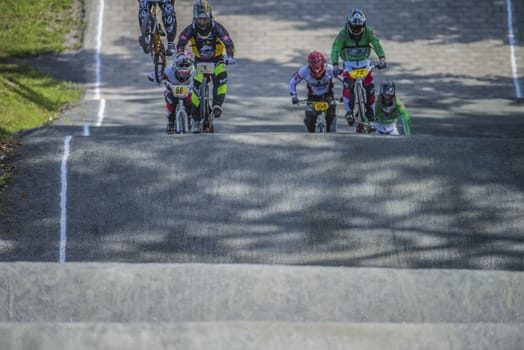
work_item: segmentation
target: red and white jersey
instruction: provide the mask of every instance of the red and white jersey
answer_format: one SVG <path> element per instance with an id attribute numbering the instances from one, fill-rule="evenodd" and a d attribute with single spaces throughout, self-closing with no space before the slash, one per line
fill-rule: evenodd
<path id="1" fill-rule="evenodd" d="M 307 83 L 308 95 L 321 96 L 332 92 L 333 88 L 333 66 L 329 64 L 325 64 L 325 73 L 320 79 L 316 79 L 312 76 L 309 68 L 307 65 L 302 67 L 296 72 L 292 76 L 289 81 L 289 91 L 291 95 L 297 95 L 296 86 L 304 79 Z"/>
<path id="2" fill-rule="evenodd" d="M 164 75 L 162 80 L 166 80 L 167 81 L 173 85 L 193 85 L 193 75 L 192 75 L 185 81 L 180 81 L 176 78 L 175 74 L 175 70 L 171 67 L 167 67 L 164 71 Z M 149 79 L 150 81 L 154 81 L 155 77 L 155 73 L 151 72 L 149 75 Z"/>

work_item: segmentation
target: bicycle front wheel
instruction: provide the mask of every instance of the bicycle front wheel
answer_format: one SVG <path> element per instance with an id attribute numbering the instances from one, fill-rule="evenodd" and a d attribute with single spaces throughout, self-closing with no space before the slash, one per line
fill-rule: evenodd
<path id="1" fill-rule="evenodd" d="M 176 130 L 177 134 L 188 133 L 189 129 L 189 123 L 188 116 L 184 108 L 180 108 L 177 114 L 176 119 Z M 179 103 L 184 103 L 181 101 L 179 101 Z"/>
<path id="2" fill-rule="evenodd" d="M 149 53 L 151 52 L 153 43 L 153 30 L 155 26 L 154 19 L 152 15 L 148 14 L 143 20 L 141 24 L 141 43 L 144 53 L 148 54 Z"/>
<path id="3" fill-rule="evenodd" d="M 365 98 L 365 94 L 363 86 L 360 83 L 355 90 L 356 94 L 356 99 L 355 106 L 358 106 L 356 118 L 357 122 L 357 133 L 367 133 L 367 129 L 366 125 L 367 123 L 367 119 L 365 115 L 366 107 Z"/>
<path id="4" fill-rule="evenodd" d="M 319 133 L 325 133 L 326 131 L 325 119 L 322 113 L 317 116 L 316 128 L 316 132 Z"/>
<path id="5" fill-rule="evenodd" d="M 162 80 L 164 76 L 164 73 L 166 65 L 166 57 L 164 51 L 162 47 L 160 47 L 158 51 L 154 55 L 154 67 L 155 79 L 156 83 L 161 83 Z"/>
<path id="6" fill-rule="evenodd" d="M 209 87 L 207 77 L 204 77 L 203 81 L 200 87 L 200 111 L 201 119 L 203 122 L 203 133 L 213 133 L 214 131 L 213 124 L 213 120 L 211 114 L 211 110 L 209 102 L 210 97 L 209 96 Z"/>

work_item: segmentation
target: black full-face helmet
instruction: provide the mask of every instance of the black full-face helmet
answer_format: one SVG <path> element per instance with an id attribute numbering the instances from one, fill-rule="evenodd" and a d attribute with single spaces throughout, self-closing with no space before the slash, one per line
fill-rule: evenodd
<path id="1" fill-rule="evenodd" d="M 202 30 L 200 31 L 205 31 L 209 30 L 212 24 L 213 17 L 212 16 L 212 9 L 208 2 L 209 1 L 205 1 L 200 0 L 194 4 L 193 11 L 193 22 L 197 29 Z"/>
<path id="2" fill-rule="evenodd" d="M 359 41 L 364 33 L 366 26 L 366 16 L 360 9 L 356 8 L 349 12 L 347 17 L 346 30 L 349 36 L 352 40 Z"/>

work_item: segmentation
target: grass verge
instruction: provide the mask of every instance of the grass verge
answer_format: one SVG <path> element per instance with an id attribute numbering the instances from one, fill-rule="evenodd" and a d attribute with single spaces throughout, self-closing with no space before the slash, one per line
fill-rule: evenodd
<path id="1" fill-rule="evenodd" d="M 12 57 L 25 57 L 60 52 L 69 48 L 79 48 L 83 25 L 81 15 L 82 0 L 1 0 L 0 5 L 0 60 Z"/>
<path id="2" fill-rule="evenodd" d="M 44 74 L 37 71 L 26 65 L 4 64 L 0 63 L 0 70 L 2 74 L 0 78 L 0 96 L 2 96 L 0 103 L 0 137 L 7 137 L 17 131 L 38 127 L 56 118 L 61 108 L 65 105 L 80 98 L 82 89 L 80 87 L 70 82 L 62 81 L 56 81 Z"/>
<path id="3" fill-rule="evenodd" d="M 76 49 L 80 47 L 83 27 L 82 0 L 0 0 L 0 190 L 4 186 L 12 171 L 12 167 L 8 166 L 5 161 L 14 154 L 14 149 L 17 143 L 12 136 L 18 131 L 39 127 L 55 119 L 64 106 L 81 98 L 82 87 L 66 81 L 57 81 L 25 64 L 18 64 L 16 59 L 61 52 L 66 49 Z"/>

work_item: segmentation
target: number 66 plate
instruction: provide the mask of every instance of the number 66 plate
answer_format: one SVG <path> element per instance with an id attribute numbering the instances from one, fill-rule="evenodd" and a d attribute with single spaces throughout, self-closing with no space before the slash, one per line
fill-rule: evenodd
<path id="1" fill-rule="evenodd" d="M 189 92 L 189 87 L 186 85 L 173 85 L 172 87 L 173 95 L 178 98 L 184 98 L 188 96 Z"/>

